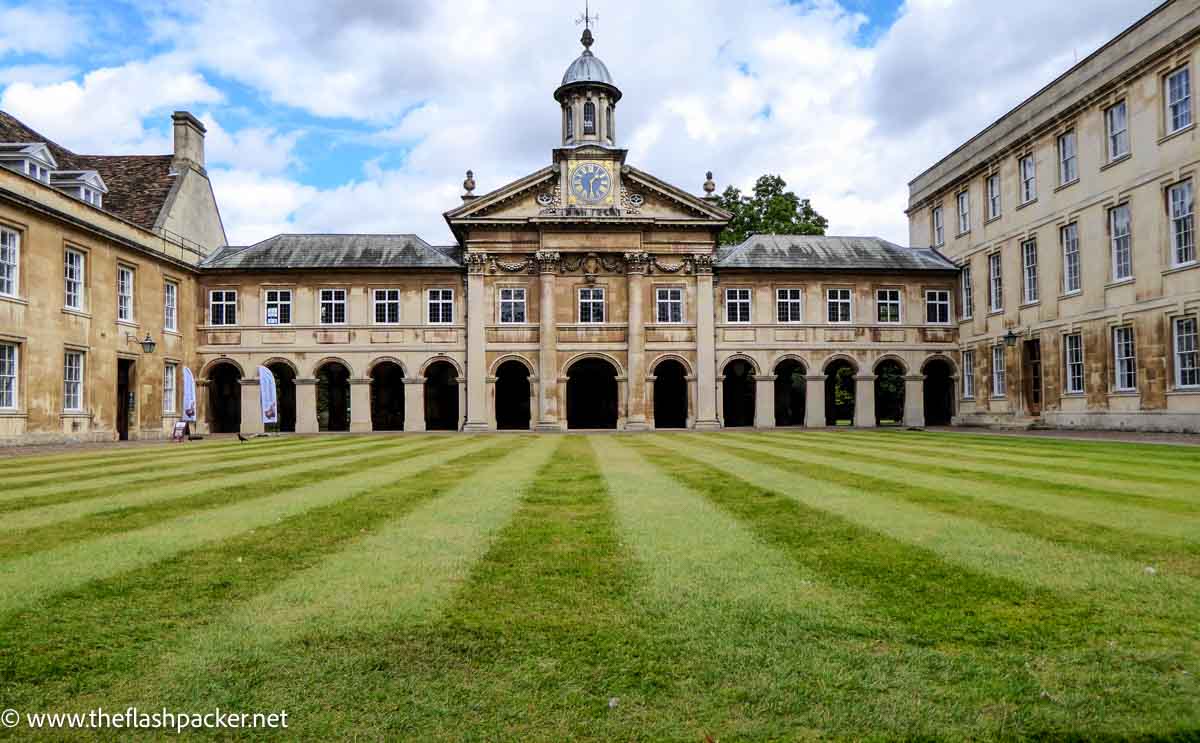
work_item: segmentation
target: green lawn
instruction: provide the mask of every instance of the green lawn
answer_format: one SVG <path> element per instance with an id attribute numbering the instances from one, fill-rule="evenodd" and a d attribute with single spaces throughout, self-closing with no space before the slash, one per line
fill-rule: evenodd
<path id="1" fill-rule="evenodd" d="M 714 741 L 917 738 L 1200 738 L 1200 448 L 896 431 L 536 436 L 355 436 L 224 441 L 0 460 L 0 709 L 37 712 L 142 710 L 288 712 L 286 738 L 436 741 Z M 260 738 L 264 731 L 221 730 L 219 738 Z M 23 722 L 0 736 L 30 737 Z"/>

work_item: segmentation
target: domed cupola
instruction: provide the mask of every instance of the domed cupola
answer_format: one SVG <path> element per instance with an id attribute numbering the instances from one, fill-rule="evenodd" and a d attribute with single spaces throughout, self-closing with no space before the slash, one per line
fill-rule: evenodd
<path id="1" fill-rule="evenodd" d="M 585 50 L 568 67 L 554 96 L 562 108 L 563 146 L 589 144 L 615 146 L 615 106 L 622 96 L 621 91 L 616 87 L 606 66 L 590 49 L 595 40 L 589 28 L 585 28 L 581 40 Z"/>

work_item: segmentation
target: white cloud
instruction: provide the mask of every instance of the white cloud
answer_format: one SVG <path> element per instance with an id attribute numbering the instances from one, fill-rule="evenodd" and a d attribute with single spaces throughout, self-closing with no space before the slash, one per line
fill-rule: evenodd
<path id="1" fill-rule="evenodd" d="M 210 112 L 200 117 L 206 129 L 205 146 L 206 163 L 210 166 L 221 165 L 268 174 L 280 173 L 296 162 L 295 146 L 304 133 L 298 130 L 282 133 L 272 128 L 260 127 L 247 127 L 234 132 L 227 131 Z"/>
<path id="2" fill-rule="evenodd" d="M 12 53 L 20 54 L 27 53 L 43 56 L 61 57 L 86 38 L 82 25 L 75 17 L 64 11 L 44 5 L 38 6 L 17 6 L 0 9 L 0 57 Z"/>
<path id="3" fill-rule="evenodd" d="M 26 65 L 13 65 L 5 67 L 0 67 L 0 87 L 16 82 L 24 82 L 36 85 L 61 82 L 74 76 L 77 72 L 76 68 L 70 66 L 53 64 L 30 64 Z"/>

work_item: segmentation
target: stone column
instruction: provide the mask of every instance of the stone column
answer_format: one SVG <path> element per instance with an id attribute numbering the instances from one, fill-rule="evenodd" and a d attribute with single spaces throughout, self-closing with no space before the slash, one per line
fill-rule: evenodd
<path id="1" fill-rule="evenodd" d="M 654 413 L 655 404 L 654 385 L 656 378 L 654 375 L 647 375 L 642 385 L 645 397 L 646 427 L 652 429 L 658 427 Z M 690 398 L 690 383 L 686 383 L 687 393 Z M 689 398 L 688 404 L 690 417 L 691 402 Z"/>
<path id="2" fill-rule="evenodd" d="M 196 378 L 195 383 L 196 392 L 195 405 L 195 421 L 191 423 L 191 432 L 202 435 L 207 435 L 211 429 L 209 418 L 210 413 L 209 398 L 209 381 Z"/>
<path id="3" fill-rule="evenodd" d="M 485 253 L 468 253 L 466 257 L 468 272 L 467 301 L 466 416 L 463 431 L 486 431 L 488 427 L 486 417 L 486 384 L 487 366 L 485 352 L 487 310 L 485 306 L 485 293 L 484 278 L 488 257 Z M 463 411 L 460 404 L 460 416 Z"/>
<path id="4" fill-rule="evenodd" d="M 775 428 L 775 385 L 776 375 L 754 375 L 753 379 L 756 385 L 755 396 L 755 409 L 754 424 L 756 428 Z"/>
<path id="5" fill-rule="evenodd" d="M 618 391 L 617 430 L 627 430 L 628 424 L 628 410 L 627 401 L 630 395 L 630 389 L 631 385 L 628 378 L 624 376 L 616 376 Z"/>
<path id="6" fill-rule="evenodd" d="M 714 286 L 712 269 L 713 261 L 711 254 L 694 254 L 691 261 L 696 275 L 696 303 L 698 399 L 695 428 L 705 430 L 719 429 L 721 425 L 717 412 L 717 403 L 719 392 L 716 377 Z"/>
<path id="7" fill-rule="evenodd" d="M 688 409 L 685 423 L 688 428 L 694 428 L 696 423 L 697 411 L 697 375 L 685 375 L 688 397 Z"/>
<path id="8" fill-rule="evenodd" d="M 257 378 L 240 379 L 241 417 L 240 432 L 245 435 L 253 435 L 264 432 L 265 428 L 262 418 L 262 413 L 259 382 Z"/>
<path id="9" fill-rule="evenodd" d="M 466 430 L 466 423 L 462 412 L 467 403 L 467 393 L 466 380 L 459 379 L 458 382 L 458 401 L 459 419 L 462 421 L 460 430 Z"/>
<path id="10" fill-rule="evenodd" d="M 371 414 L 370 391 L 371 380 L 367 378 L 350 380 L 351 392 L 351 405 L 350 432 L 369 432 L 373 430 Z"/>
<path id="11" fill-rule="evenodd" d="M 860 375 L 855 375 L 855 393 L 854 426 L 864 428 L 877 426 L 874 389 L 875 375 L 870 374 Z"/>
<path id="12" fill-rule="evenodd" d="M 647 429 L 646 386 L 642 381 L 645 377 L 644 306 L 643 302 L 644 278 L 649 262 L 649 254 L 642 252 L 630 252 L 624 254 L 627 273 L 628 307 L 628 334 L 627 338 L 629 391 L 626 430 L 643 430 Z"/>
<path id="13" fill-rule="evenodd" d="M 426 382 L 425 377 L 412 377 L 403 379 L 403 390 L 405 398 L 404 421 L 404 431 L 409 432 L 422 432 L 426 430 L 424 386 Z"/>
<path id="14" fill-rule="evenodd" d="M 531 418 L 536 421 L 535 430 L 556 431 L 562 428 L 559 419 L 557 352 L 555 293 L 556 275 L 559 269 L 560 253 L 551 251 L 539 251 L 534 255 L 539 269 L 539 361 L 538 378 L 543 380 L 539 387 L 539 400 L 535 410 L 531 411 Z"/>
<path id="15" fill-rule="evenodd" d="M 297 378 L 295 382 L 296 386 L 296 433 L 319 433 L 316 398 L 317 390 L 317 380 L 313 378 Z"/>
<path id="16" fill-rule="evenodd" d="M 903 426 L 920 428 L 925 426 L 924 411 L 924 375 L 909 375 L 904 377 L 905 387 L 905 392 L 903 418 Z"/>
<path id="17" fill-rule="evenodd" d="M 806 375 L 805 414 L 804 424 L 806 428 L 822 428 L 826 426 L 825 394 L 826 390 L 826 377 L 822 375 Z"/>

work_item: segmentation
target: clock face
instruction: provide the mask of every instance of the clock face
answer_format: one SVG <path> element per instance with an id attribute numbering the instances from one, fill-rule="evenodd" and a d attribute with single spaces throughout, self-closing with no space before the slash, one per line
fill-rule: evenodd
<path id="1" fill-rule="evenodd" d="M 602 201 L 610 194 L 612 187 L 612 177 L 608 170 L 600 164 L 589 162 L 578 164 L 571 172 L 570 179 L 571 193 L 583 203 L 596 203 Z"/>

